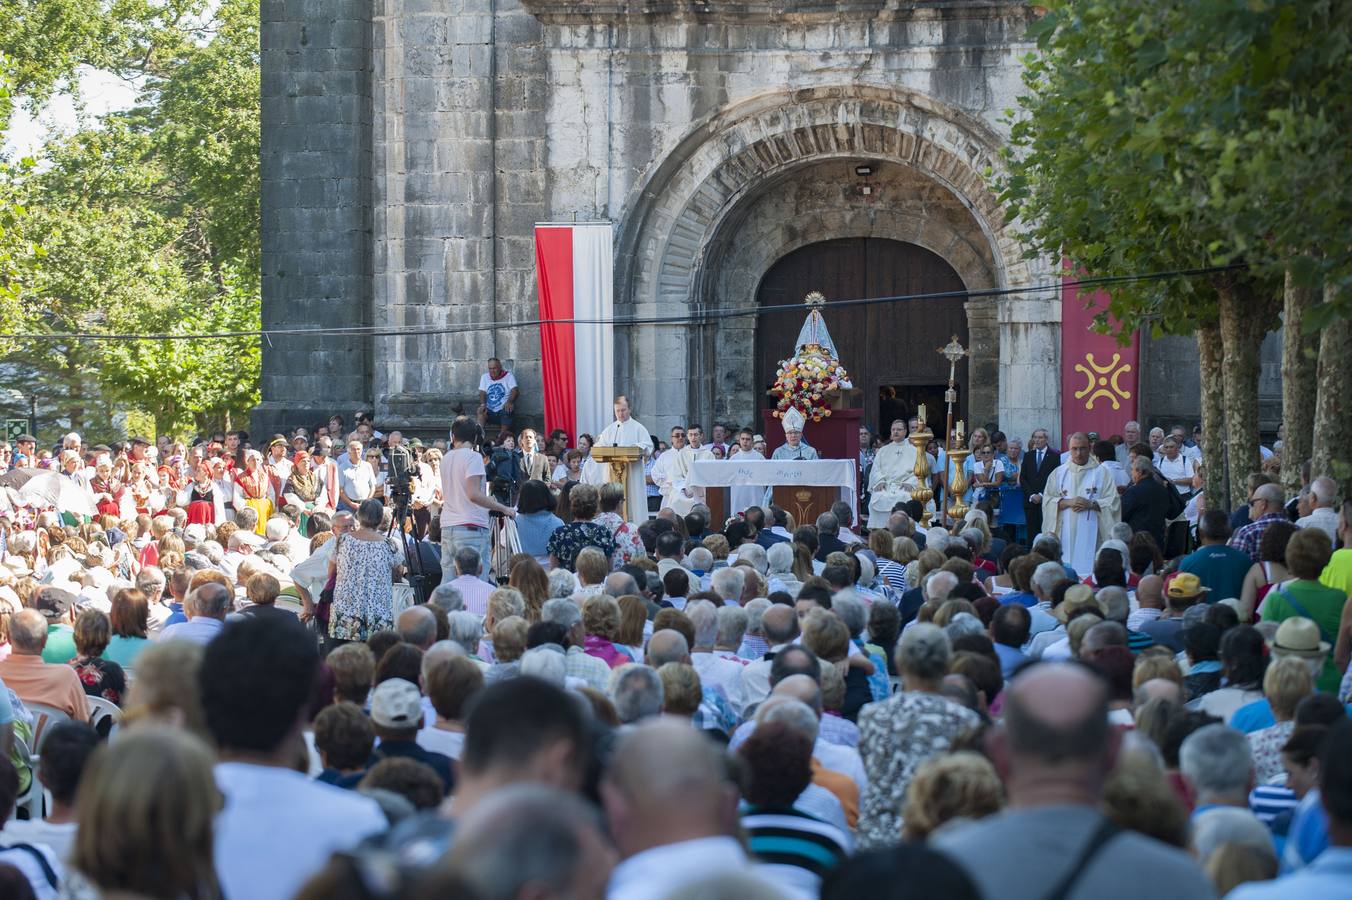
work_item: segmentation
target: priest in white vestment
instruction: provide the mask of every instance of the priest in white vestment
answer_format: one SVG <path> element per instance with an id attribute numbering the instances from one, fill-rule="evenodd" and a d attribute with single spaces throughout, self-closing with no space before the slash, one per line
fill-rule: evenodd
<path id="1" fill-rule="evenodd" d="M 766 485 L 735 485 L 730 488 L 730 514 L 741 514 L 749 507 L 762 504 L 767 489 Z M 732 447 L 728 460 L 737 462 L 765 461 L 765 456 L 753 448 L 755 436 L 751 428 L 744 428 L 738 433 L 736 444 Z"/>
<path id="2" fill-rule="evenodd" d="M 615 446 L 638 447 L 643 451 L 643 456 L 650 456 L 655 446 L 646 427 L 630 416 L 629 402 L 624 395 L 619 395 L 614 402 L 615 421 L 605 428 L 595 441 L 594 446 L 606 447 Z M 627 479 L 624 485 L 626 498 L 646 498 L 646 482 L 642 465 L 628 466 Z M 602 483 L 609 480 L 607 472 L 608 464 L 598 462 L 593 466 L 584 467 L 583 482 Z"/>
<path id="3" fill-rule="evenodd" d="M 890 430 L 890 442 L 878 450 L 871 467 L 868 488 L 870 495 L 868 525 L 869 529 L 886 528 L 895 504 L 909 502 L 919 483 L 914 473 L 917 457 L 916 447 L 906 440 L 907 429 L 905 421 L 897 420 L 892 423 Z"/>
<path id="4" fill-rule="evenodd" d="M 1112 528 L 1120 519 L 1120 500 L 1112 472 L 1090 456 L 1090 443 L 1085 433 L 1075 433 L 1070 438 L 1067 462 L 1053 470 L 1046 483 L 1042 502 L 1044 531 L 1058 535 L 1063 549 L 1062 563 L 1069 565 L 1082 577 L 1092 572 L 1097 550 L 1110 536 Z"/>
<path id="5" fill-rule="evenodd" d="M 675 426 L 670 433 L 670 447 L 661 454 L 653 468 L 653 480 L 662 496 L 661 509 L 671 509 L 683 517 L 690 512 L 695 502 L 694 495 L 686 486 L 691 456 L 688 452 L 685 427 Z"/>

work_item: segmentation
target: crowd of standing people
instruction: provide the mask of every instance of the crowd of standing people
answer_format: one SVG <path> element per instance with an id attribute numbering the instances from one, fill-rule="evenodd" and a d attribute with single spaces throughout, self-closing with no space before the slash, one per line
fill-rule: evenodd
<path id="1" fill-rule="evenodd" d="M 875 520 L 842 502 L 803 523 L 756 491 L 722 522 L 679 479 L 682 456 L 649 455 L 652 517 L 628 518 L 625 485 L 590 480 L 585 436 L 502 431 L 518 395 L 502 369 L 488 375 L 481 409 L 426 446 L 359 416 L 270 437 L 256 450 L 244 433 L 88 447 L 73 433 L 50 452 L 19 441 L 0 483 L 0 822 L 0 896 L 308 898 L 744 897 L 1089 898 L 1124 896 L 1275 898 L 1352 896 L 1352 677 L 1352 506 L 1318 473 L 1290 510 L 1280 486 L 1256 473 L 1249 508 L 1231 515 L 1197 502 L 1196 467 L 1166 435 L 1156 454 L 1072 435 L 1063 456 L 1041 430 L 1022 443 L 975 432 L 970 512 L 944 528 L 914 499 L 900 499 Z M 20 489 L 31 470 L 59 472 L 79 493 L 44 504 Z M 601 443 L 640 441 L 626 401 Z M 723 452 L 758 452 L 754 432 L 719 427 Z M 1179 501 L 1201 508 L 1178 549 L 1168 543 Z M 1150 499 L 1165 519 L 1134 516 L 1143 480 L 1175 497 Z M 800 428 L 787 453 L 808 458 Z M 689 425 L 667 450 L 689 448 Z"/>

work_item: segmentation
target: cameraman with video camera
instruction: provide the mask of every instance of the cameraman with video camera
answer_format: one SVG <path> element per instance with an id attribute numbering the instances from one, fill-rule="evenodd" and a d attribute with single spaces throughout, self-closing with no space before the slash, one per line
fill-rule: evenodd
<path id="1" fill-rule="evenodd" d="M 521 481 L 522 459 L 521 451 L 517 449 L 515 437 L 511 432 L 504 431 L 499 439 L 499 444 L 492 448 L 486 469 L 492 496 L 504 503 L 513 503 Z"/>
<path id="2" fill-rule="evenodd" d="M 452 449 L 442 458 L 441 473 L 443 502 L 441 516 L 442 560 L 453 560 L 459 547 L 469 546 L 478 551 L 483 564 L 479 577 L 485 577 L 491 548 L 489 512 L 515 518 L 515 510 L 493 499 L 485 490 L 486 473 L 481 448 L 483 442 L 482 427 L 473 419 L 461 416 L 454 421 L 451 428 Z M 455 577 L 455 567 L 448 565 L 443 569 L 443 583 Z"/>

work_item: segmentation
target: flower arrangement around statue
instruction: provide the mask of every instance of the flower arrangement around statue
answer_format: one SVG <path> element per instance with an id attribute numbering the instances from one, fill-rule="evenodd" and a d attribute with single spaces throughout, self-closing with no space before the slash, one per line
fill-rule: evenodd
<path id="1" fill-rule="evenodd" d="M 778 398 L 774 415 L 781 418 L 789 408 L 797 408 L 810 422 L 819 422 L 832 415 L 832 400 L 840 395 L 840 391 L 852 388 L 852 384 L 845 370 L 831 353 L 820 344 L 811 343 L 800 347 L 793 357 L 780 362 L 775 383 L 770 393 Z"/>

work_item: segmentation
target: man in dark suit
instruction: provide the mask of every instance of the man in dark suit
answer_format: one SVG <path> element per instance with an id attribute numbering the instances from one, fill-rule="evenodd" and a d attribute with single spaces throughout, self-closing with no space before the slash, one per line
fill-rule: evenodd
<path id="1" fill-rule="evenodd" d="M 1137 456 L 1132 465 L 1131 473 L 1132 483 L 1123 494 L 1121 500 L 1121 520 L 1130 525 L 1134 532 L 1145 531 L 1151 534 L 1160 548 L 1165 548 L 1165 521 L 1169 514 L 1171 501 L 1170 492 L 1176 490 L 1156 474 L 1154 467 L 1147 457 Z"/>
<path id="2" fill-rule="evenodd" d="M 1034 430 L 1030 438 L 1029 448 L 1024 454 L 1021 466 L 1019 480 L 1023 492 L 1029 540 L 1042 531 L 1042 494 L 1049 476 L 1060 464 L 1060 454 L 1048 446 L 1048 434 L 1045 429 L 1039 428 Z"/>
<path id="3" fill-rule="evenodd" d="M 745 521 L 756 529 L 756 543 L 767 550 L 776 543 L 790 541 L 788 537 L 773 533 L 767 525 L 767 519 L 764 508 L 757 506 L 751 506 L 746 509 L 743 514 Z M 778 522 L 771 522 L 769 526 L 773 527 Z"/>

